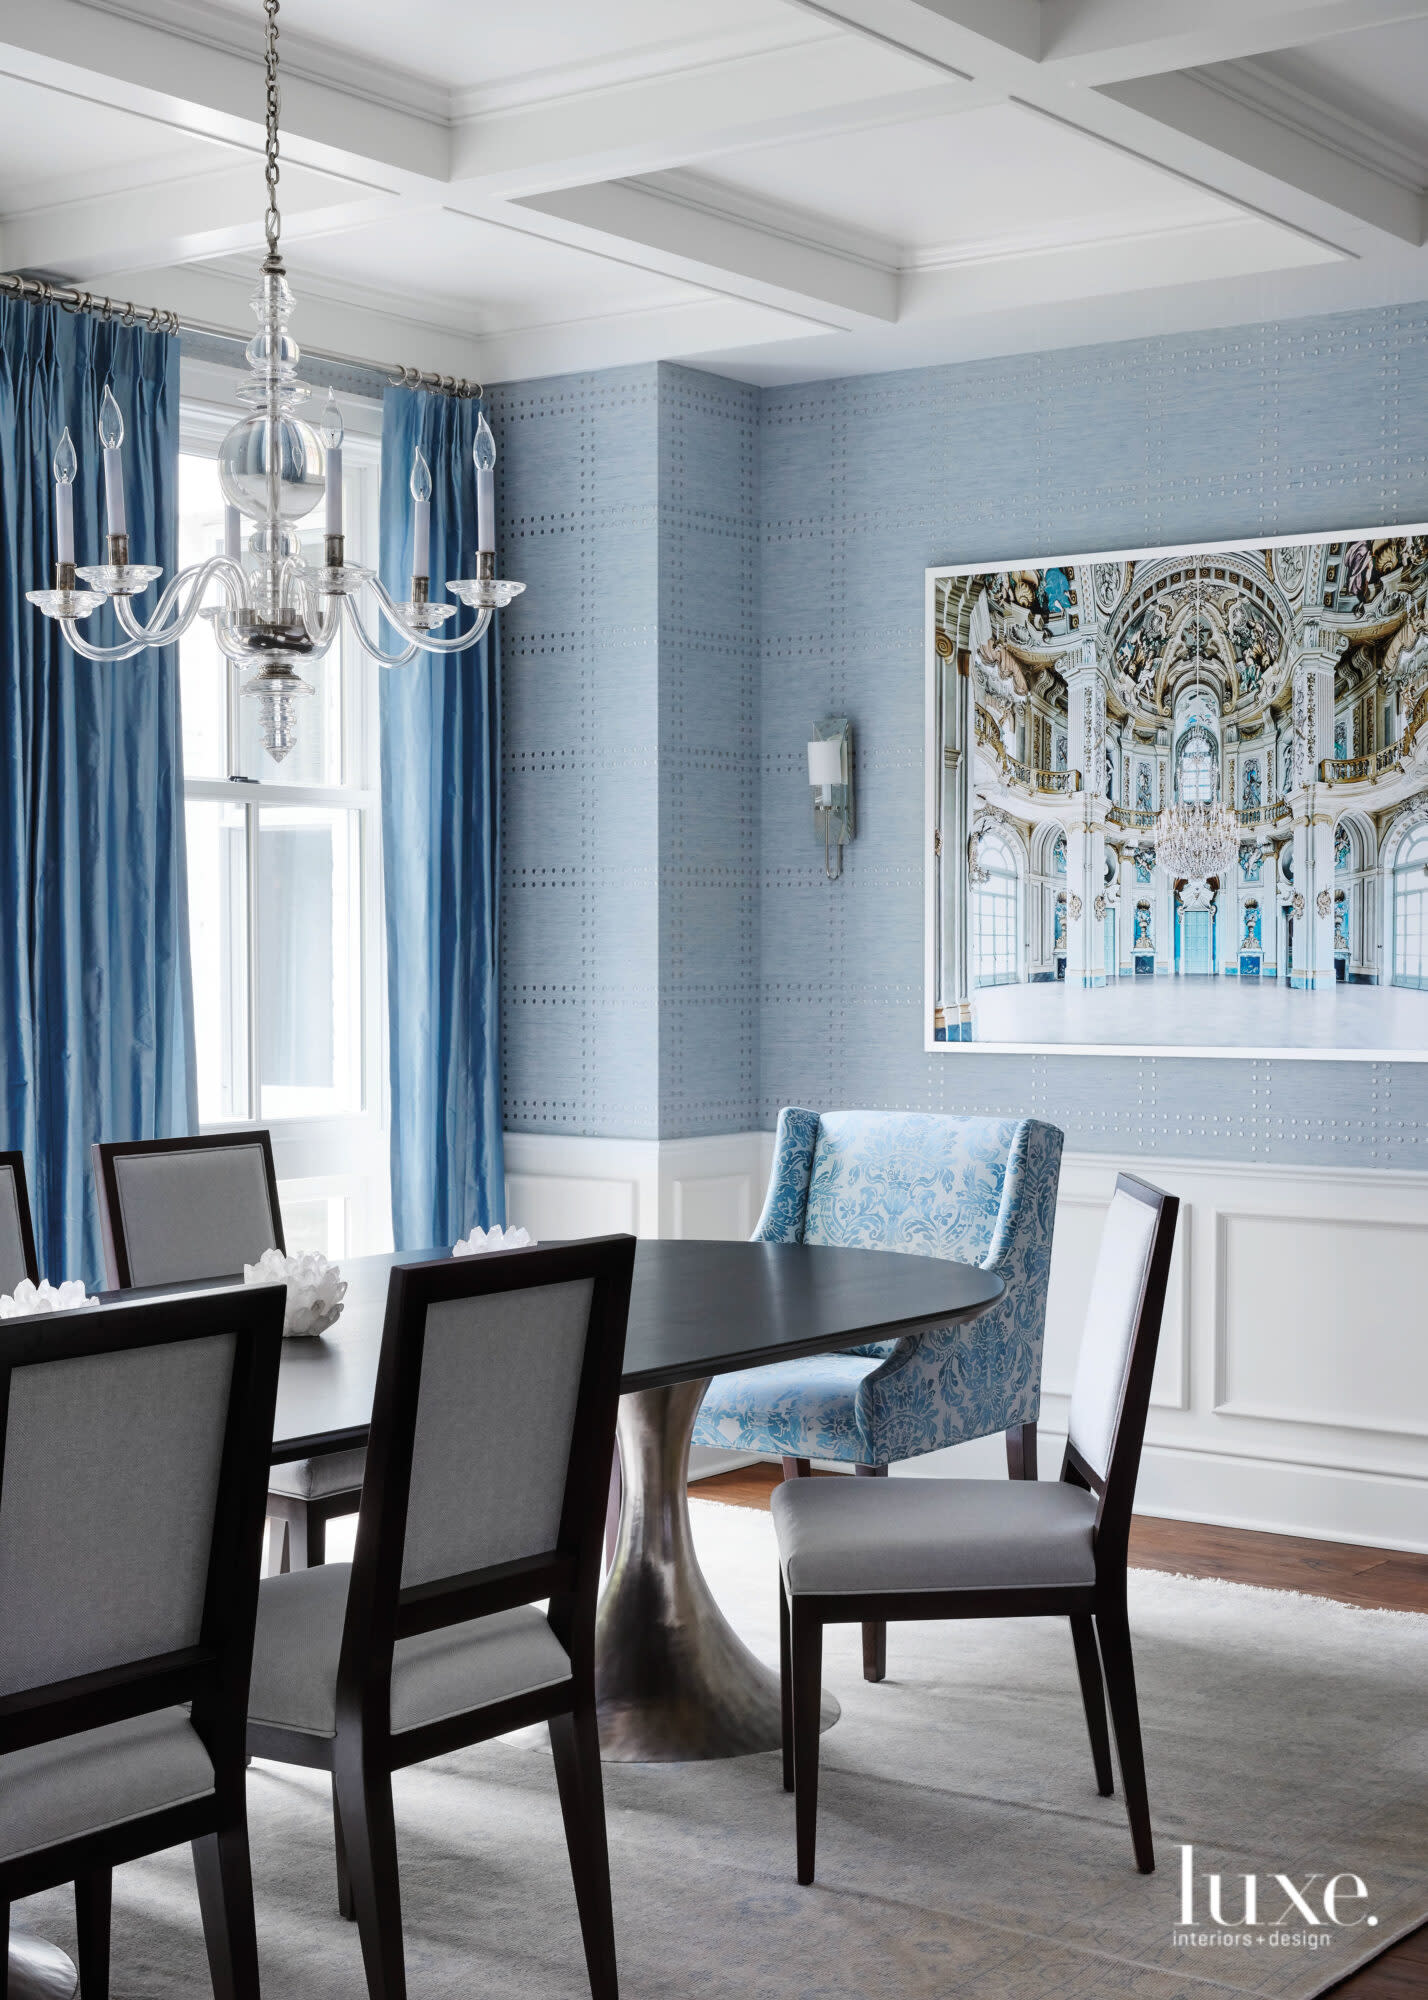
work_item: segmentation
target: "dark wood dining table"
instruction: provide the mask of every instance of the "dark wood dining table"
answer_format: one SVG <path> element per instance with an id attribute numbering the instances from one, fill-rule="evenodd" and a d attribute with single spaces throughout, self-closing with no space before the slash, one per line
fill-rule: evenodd
<path id="1" fill-rule="evenodd" d="M 1002 1295 L 1003 1280 L 972 1265 L 886 1251 L 749 1242 L 641 1240 L 637 1248 L 622 1381 L 619 1444 L 623 1472 L 620 1534 L 597 1614 L 597 1667 L 602 1747 L 607 1758 L 625 1761 L 684 1761 L 775 1748 L 779 1739 L 778 1679 L 739 1640 L 709 1591 L 693 1549 L 687 1501 L 689 1437 L 709 1380 L 716 1374 L 835 1351 L 925 1325 L 974 1320 Z M 343 1261 L 348 1290 L 342 1316 L 325 1337 L 285 1342 L 279 1385 L 273 1456 L 276 1463 L 348 1449 L 365 1441 L 372 1407 L 389 1273 L 394 1263 L 422 1262 L 422 1255 L 364 1257 Z"/>

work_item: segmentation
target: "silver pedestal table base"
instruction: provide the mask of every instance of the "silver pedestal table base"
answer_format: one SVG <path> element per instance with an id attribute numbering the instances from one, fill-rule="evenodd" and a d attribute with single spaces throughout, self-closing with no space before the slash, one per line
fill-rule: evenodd
<path id="1" fill-rule="evenodd" d="M 26 1934 L 12 1931 L 9 1939 L 7 2000 L 73 2000 L 78 1990 L 78 1975 L 75 1965 L 63 1951 L 45 1941 Z"/>
<path id="2" fill-rule="evenodd" d="M 609 1762 L 698 1761 L 776 1749 L 781 1740 L 779 1679 L 735 1635 L 710 1592 L 694 1553 L 687 1499 L 688 1457 L 693 1425 L 708 1384 L 708 1378 L 622 1396 L 618 1424 L 623 1490 L 618 1543 L 599 1607 L 596 1640 L 598 1710 L 602 1753 Z M 838 1703 L 825 1692 L 821 1720 L 825 1730 L 839 1717 Z M 772 1599 L 779 1585 L 772 1567 L 765 1583 Z"/>

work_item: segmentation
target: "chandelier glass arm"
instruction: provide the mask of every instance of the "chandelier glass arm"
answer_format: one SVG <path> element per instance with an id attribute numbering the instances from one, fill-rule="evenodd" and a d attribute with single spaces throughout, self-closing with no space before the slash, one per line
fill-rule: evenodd
<path id="1" fill-rule="evenodd" d="M 471 629 L 447 639 L 439 638 L 428 632 L 415 633 L 404 617 L 402 607 L 391 595 L 378 577 L 373 576 L 368 582 L 380 605 L 384 615 L 403 640 L 421 651 L 437 654 L 461 653 L 480 640 L 488 629 L 492 614 L 489 608 L 480 610 Z"/>
<path id="2" fill-rule="evenodd" d="M 150 646 L 163 646 L 180 638 L 197 614 L 210 580 L 220 581 L 231 617 L 243 604 L 243 571 L 232 559 L 216 555 L 196 567 L 179 571 L 164 590 L 150 618 L 142 623 L 135 615 L 130 597 L 111 598 L 119 625 L 129 638 Z M 176 613 L 173 609 L 186 590 L 191 594 Z M 172 623 L 164 627 L 172 612 Z"/>
<path id="3" fill-rule="evenodd" d="M 358 639 L 364 650 L 380 665 L 391 668 L 403 667 L 416 657 L 418 649 L 415 641 L 409 641 L 400 653 L 388 653 L 372 633 L 368 632 L 354 598 L 346 597 L 342 601 L 346 608 L 347 616 Z"/>

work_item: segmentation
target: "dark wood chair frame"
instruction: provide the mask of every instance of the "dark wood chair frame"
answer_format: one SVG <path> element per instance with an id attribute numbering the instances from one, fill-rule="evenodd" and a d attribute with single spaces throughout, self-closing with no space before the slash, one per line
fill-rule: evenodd
<path id="1" fill-rule="evenodd" d="M 247 1728 L 250 1754 L 332 1772 L 339 1909 L 357 1922 L 371 2000 L 404 2000 L 406 1989 L 391 1775 L 396 1770 L 541 1721 L 548 1724 L 591 1989 L 596 2000 L 616 2000 L 617 1978 L 595 1694 L 594 1636 L 606 1487 L 613 1444 L 635 1251 L 635 1238 L 621 1235 L 560 1246 L 395 1267 L 391 1272 L 358 1535 L 338 1671 L 335 1738 L 325 1738 L 256 1721 Z M 576 1409 L 561 1522 L 554 1547 L 536 1555 L 417 1586 L 402 1586 L 401 1576 L 427 1309 L 439 1303 L 586 1279 L 594 1280 L 589 1329 Z M 393 1735 L 389 1722 L 393 1654 L 396 1641 L 547 1598 L 549 1625 L 571 1657 L 567 1681 Z"/>
<path id="2" fill-rule="evenodd" d="M 274 1286 L 96 1306 L 53 1317 L 6 1322 L 0 1330 L 0 1476 L 13 1373 L 28 1364 L 230 1334 L 237 1336 L 199 1640 L 195 1646 L 0 1697 L 0 1755 L 185 1702 L 212 1762 L 216 1781 L 212 1796 L 147 1813 L 116 1826 L 0 1863 L 0 1904 L 7 1930 L 12 1903 L 68 1881 L 75 1884 L 79 1971 L 84 2000 L 108 2000 L 112 1871 L 115 1866 L 190 1840 L 215 2000 L 258 2000 L 259 1974 L 246 1816 L 245 1730 L 269 1462 L 282 1340 L 283 1293 Z M 5 1982 L 5 1957 L 0 1952 L 0 2000 Z"/>
<path id="3" fill-rule="evenodd" d="M 1008 1430 L 1005 1434 L 1009 1478 L 1035 1481 L 1037 1477 L 1037 1423 L 1033 1420 Z M 875 1683 L 885 1680 L 887 1659 L 887 1619 L 868 1619 L 862 1625 L 863 1671 L 865 1680 Z M 812 1476 L 811 1459 L 784 1455 L 781 1462 L 784 1480 Z M 869 1477 L 887 1477 L 888 1465 L 855 1463 L 854 1476 Z"/>
<path id="4" fill-rule="evenodd" d="M 129 1290 L 133 1284 L 118 1195 L 115 1158 L 188 1151 L 209 1152 L 220 1148 L 259 1145 L 262 1153 L 275 1248 L 286 1251 L 270 1133 L 265 1128 L 246 1128 L 203 1136 L 94 1144 L 93 1157 L 98 1192 L 107 1280 L 114 1289 Z M 282 1572 L 324 1563 L 327 1527 L 332 1520 L 357 1512 L 362 1490 L 357 1486 L 310 1498 L 278 1491 L 270 1492 L 267 1507 L 275 1540 L 280 1537 L 275 1567 Z M 241 1278 L 241 1272 L 214 1276 Z"/>
<path id="5" fill-rule="evenodd" d="M 0 1152 L 0 1169 L 9 1168 L 13 1171 L 22 1249 L 27 1275 L 32 1282 L 38 1284 L 40 1277 L 25 1170 L 23 1152 L 17 1151 Z"/>
<path id="6" fill-rule="evenodd" d="M 1068 1440 L 1059 1477 L 1098 1496 L 1094 1533 L 1095 1581 L 1087 1585 L 863 1594 L 795 1594 L 791 1605 L 780 1574 L 780 1642 L 784 1789 L 795 1793 L 797 1879 L 801 1885 L 814 1881 L 823 1627 L 833 1623 L 1064 1615 L 1069 1618 L 1098 1791 L 1107 1798 L 1114 1788 L 1106 1707 L 1109 1699 L 1136 1865 L 1145 1874 L 1155 1866 L 1127 1607 L 1128 1537 L 1179 1206 L 1178 1199 L 1123 1173 L 1115 1188 L 1157 1210 L 1155 1232 L 1139 1303 L 1106 1475 L 1099 1475 Z"/>

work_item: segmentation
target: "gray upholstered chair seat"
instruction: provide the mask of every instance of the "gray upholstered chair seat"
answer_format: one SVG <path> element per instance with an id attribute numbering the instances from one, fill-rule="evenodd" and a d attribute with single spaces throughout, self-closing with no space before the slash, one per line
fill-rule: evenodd
<path id="1" fill-rule="evenodd" d="M 274 1465 L 270 1470 L 268 1484 L 270 1493 L 287 1495 L 303 1499 L 321 1499 L 337 1493 L 359 1490 L 363 1483 L 366 1455 L 362 1448 L 349 1451 L 325 1454 L 315 1458 Z"/>
<path id="2" fill-rule="evenodd" d="M 7 1860 L 106 1829 L 143 1815 L 213 1794 L 215 1782 L 212 1764 L 183 1707 L 171 1707 L 0 1756 L 0 1860 Z"/>
<path id="3" fill-rule="evenodd" d="M 1068 1483 L 898 1477 L 880 1482 L 835 1478 L 787 1482 L 773 1491 L 772 1507 L 785 1583 L 790 1595 L 1089 1585 L 1094 1582 L 1093 1532 L 1097 1503 L 1094 1495 Z"/>
<path id="4" fill-rule="evenodd" d="M 527 1605 L 400 1641 L 395 1646 L 391 1693 L 391 1728 L 398 1733 L 568 1680 L 571 1662 L 542 1613 Z M 328 1737 L 334 1736 L 337 1676 L 351 1570 L 348 1564 L 330 1564 L 266 1579 L 261 1587 L 249 1706 L 250 1719 Z"/>

